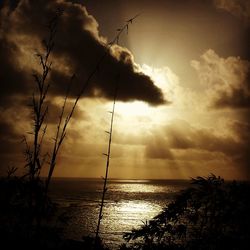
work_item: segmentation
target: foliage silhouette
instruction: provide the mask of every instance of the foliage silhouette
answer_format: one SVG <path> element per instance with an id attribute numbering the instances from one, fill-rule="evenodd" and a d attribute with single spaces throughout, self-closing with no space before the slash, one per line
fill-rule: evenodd
<path id="1" fill-rule="evenodd" d="M 7 177 L 0 179 L 1 192 L 0 195 L 1 206 L 0 227 L 0 233 L 2 241 L 11 248 L 21 246 L 27 248 L 45 249 L 59 247 L 63 244 L 62 231 L 65 221 L 65 216 L 62 214 L 58 214 L 56 204 L 52 203 L 48 195 L 48 188 L 56 163 L 57 156 L 66 134 L 67 126 L 73 114 L 73 111 L 64 119 L 64 113 L 69 91 L 68 87 L 61 110 L 57 127 L 56 135 L 54 139 L 54 144 L 51 155 L 43 152 L 43 148 L 47 131 L 46 118 L 49 108 L 47 104 L 50 86 L 49 75 L 52 68 L 52 63 L 50 59 L 51 54 L 54 47 L 54 40 L 57 30 L 60 17 L 63 13 L 62 9 L 58 9 L 47 25 L 49 33 L 48 38 L 42 41 L 44 50 L 43 53 L 37 53 L 40 65 L 40 71 L 33 74 L 35 85 L 33 92 L 31 108 L 32 112 L 33 131 L 29 133 L 31 135 L 31 139 L 24 136 L 23 141 L 25 145 L 24 153 L 26 162 L 25 169 L 27 170 L 25 174 L 21 176 L 15 176 L 16 167 L 8 168 Z M 44 179 L 40 177 L 41 172 L 45 164 L 49 165 L 48 177 Z"/>
<path id="2" fill-rule="evenodd" d="M 29 180 L 12 175 L 13 176 L 0 178 L 0 237 L 1 245 L 6 247 L 5 249 L 41 249 L 45 250 L 50 249 L 60 250 L 75 249 L 87 249 L 89 250 L 94 249 L 94 245 L 98 250 L 109 250 L 99 238 L 95 242 L 95 238 L 85 237 L 80 241 L 69 239 L 64 235 L 64 228 L 68 223 L 67 210 L 60 210 L 57 205 L 48 198 L 47 201 L 46 208 L 41 215 L 42 219 L 39 228 L 34 222 L 31 226 L 30 221 L 29 194 L 30 192 Z M 37 192 L 42 192 L 44 187 L 40 184 L 41 190 L 38 189 Z"/>
<path id="3" fill-rule="evenodd" d="M 54 47 L 54 39 L 57 31 L 59 19 L 63 13 L 62 9 L 58 9 L 46 26 L 49 34 L 47 39 L 42 40 L 44 52 L 35 54 L 39 58 L 40 72 L 33 73 L 35 85 L 33 92 L 31 108 L 33 123 L 33 131 L 29 133 L 31 138 L 24 136 L 23 141 L 25 145 L 25 149 L 24 153 L 26 162 L 27 173 L 19 178 L 21 179 L 22 186 L 29 187 L 24 189 L 28 195 L 21 201 L 28 204 L 27 210 L 29 215 L 27 219 L 28 224 L 27 231 L 33 235 L 34 230 L 34 226 L 36 227 L 37 235 L 41 234 L 40 230 L 42 230 L 41 225 L 50 211 L 51 202 L 47 194 L 49 182 L 53 171 L 60 146 L 65 136 L 65 132 L 64 130 L 60 133 L 63 114 L 68 95 L 66 95 L 57 127 L 56 137 L 54 141 L 54 149 L 50 158 L 49 152 L 43 152 L 43 148 L 45 143 L 44 139 L 47 132 L 46 118 L 49 108 L 47 104 L 50 86 L 50 82 L 48 78 L 51 70 L 52 70 L 52 62 L 49 60 Z M 44 181 L 40 176 L 42 170 L 47 163 L 49 166 L 48 178 Z"/>
<path id="4" fill-rule="evenodd" d="M 134 229 L 130 232 L 124 234 L 124 240 L 132 242 L 130 246 L 122 245 L 120 249 L 139 249 L 143 250 L 164 249 L 188 249 L 192 250 L 225 249 L 249 249 L 250 227 L 249 228 L 250 216 L 250 200 L 249 202 L 250 188 L 249 183 L 231 182 L 226 182 L 221 178 L 211 174 L 208 178 L 199 177 L 192 179 L 191 186 L 178 195 L 175 200 L 166 206 L 161 213 L 146 223 L 138 229 Z"/>

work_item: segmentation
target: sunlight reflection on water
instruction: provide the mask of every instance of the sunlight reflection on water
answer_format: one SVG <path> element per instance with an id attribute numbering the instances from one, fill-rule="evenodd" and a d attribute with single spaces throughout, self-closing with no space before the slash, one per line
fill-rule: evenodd
<path id="1" fill-rule="evenodd" d="M 147 220 L 151 219 L 161 211 L 162 207 L 159 205 L 144 201 L 138 200 L 133 201 L 122 201 L 118 203 L 112 203 L 107 205 L 104 210 L 104 217 L 102 227 L 102 237 L 107 243 L 112 245 L 113 242 L 121 242 L 122 236 L 123 233 L 129 231 L 133 228 L 139 227 L 141 225 Z M 112 237 L 109 236 L 112 234 Z"/>
<path id="2" fill-rule="evenodd" d="M 152 204 L 146 203 L 144 202 L 136 203 L 133 201 L 127 201 L 129 202 L 125 202 L 121 203 L 119 207 L 118 206 L 118 211 L 122 213 L 128 213 L 126 212 L 133 213 L 142 213 L 147 214 L 152 212 L 153 208 Z"/>
<path id="3" fill-rule="evenodd" d="M 131 184 L 125 183 L 127 184 L 121 184 L 119 187 L 120 190 L 117 191 L 130 192 L 139 192 L 149 193 L 162 192 L 163 190 L 163 188 L 162 187 L 158 187 L 153 185 L 137 184 L 138 183 Z"/>
<path id="4" fill-rule="evenodd" d="M 124 232 L 131 231 L 132 228 L 137 228 L 158 214 L 162 209 L 172 198 L 174 194 L 184 188 L 188 182 L 178 181 L 169 181 L 125 180 L 111 180 L 108 185 L 108 191 L 106 195 L 105 204 L 103 212 L 103 219 L 101 223 L 101 227 L 100 236 L 111 249 L 116 249 L 119 244 L 124 243 L 122 236 Z M 70 218 L 65 233 L 69 238 L 80 240 L 83 235 L 94 235 L 95 233 L 100 205 L 99 207 L 103 182 L 96 180 L 59 180 L 54 182 L 52 197 L 54 201 L 58 202 L 62 208 L 64 208 Z"/>

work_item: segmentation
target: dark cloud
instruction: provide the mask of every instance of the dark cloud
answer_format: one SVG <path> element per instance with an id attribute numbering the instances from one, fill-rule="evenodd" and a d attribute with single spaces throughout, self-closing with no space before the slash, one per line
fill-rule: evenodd
<path id="1" fill-rule="evenodd" d="M 62 17 L 61 17 L 55 42 L 55 47 L 53 59 L 53 70 L 51 75 L 51 79 L 54 85 L 52 90 L 55 95 L 62 95 L 65 91 L 65 86 L 68 82 L 70 75 L 76 72 L 78 77 L 76 82 L 78 86 L 73 91 L 72 95 L 75 96 L 97 64 L 101 57 L 106 54 L 104 59 L 90 85 L 88 90 L 87 95 L 92 96 L 99 96 L 112 99 L 114 91 L 114 85 L 117 79 L 117 75 L 120 75 L 119 86 L 119 93 L 118 98 L 124 101 L 137 100 L 145 101 L 152 105 L 156 105 L 164 103 L 163 95 L 160 89 L 154 85 L 151 79 L 142 73 L 138 72 L 131 54 L 128 50 L 117 45 L 107 53 L 106 48 L 107 41 L 99 35 L 98 28 L 98 24 L 94 18 L 87 12 L 86 8 L 79 4 L 54 0 L 56 1 L 20 1 L 17 7 L 13 11 L 4 7 L 1 11 L 1 25 L 0 42 L 1 64 L 4 68 L 0 76 L 1 83 L 3 84 L 2 95 L 21 94 L 31 87 L 31 70 L 36 66 L 27 64 L 33 55 L 34 56 L 35 50 L 40 50 L 41 46 L 40 42 L 46 35 L 46 30 L 43 25 L 47 23 L 53 15 L 56 9 L 60 8 L 65 10 Z"/>

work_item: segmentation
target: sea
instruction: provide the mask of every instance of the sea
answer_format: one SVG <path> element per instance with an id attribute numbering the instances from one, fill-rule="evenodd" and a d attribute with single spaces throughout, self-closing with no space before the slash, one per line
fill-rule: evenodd
<path id="1" fill-rule="evenodd" d="M 190 181 L 184 180 L 136 180 L 108 179 L 107 189 L 103 211 L 103 216 L 100 228 L 100 236 L 105 244 L 111 249 L 117 249 L 122 243 L 126 243 L 123 238 L 123 234 L 130 231 L 134 228 L 138 228 L 158 214 L 180 191 L 188 187 Z M 50 196 L 53 202 L 57 204 L 59 211 L 62 211 L 67 218 L 64 228 L 64 234 L 67 239 L 81 240 L 83 236 L 94 236 L 96 230 L 100 206 L 103 187 L 103 179 L 63 178 L 54 178 L 51 183 L 50 188 Z"/>

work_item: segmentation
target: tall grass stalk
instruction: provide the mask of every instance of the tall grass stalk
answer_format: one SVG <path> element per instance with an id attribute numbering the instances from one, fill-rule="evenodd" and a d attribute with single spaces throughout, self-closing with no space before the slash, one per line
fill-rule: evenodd
<path id="1" fill-rule="evenodd" d="M 99 234 L 100 226 L 103 215 L 103 210 L 105 198 L 105 195 L 108 189 L 107 190 L 108 175 L 109 171 L 109 167 L 111 151 L 112 136 L 113 128 L 114 117 L 116 100 L 117 98 L 118 87 L 118 83 L 119 79 L 118 79 L 115 87 L 113 103 L 112 111 L 108 111 L 111 113 L 111 118 L 110 127 L 109 131 L 104 131 L 109 134 L 108 147 L 107 153 L 105 153 L 103 154 L 107 157 L 106 162 L 106 166 L 104 180 L 103 187 L 102 196 L 99 213 L 97 226 L 95 240 L 95 245 L 97 245 Z"/>
<path id="2" fill-rule="evenodd" d="M 100 230 L 101 221 L 103 217 L 103 210 L 105 199 L 105 193 L 106 195 L 108 189 L 107 188 L 108 177 L 109 169 L 110 158 L 111 150 L 112 138 L 113 126 L 115 107 L 117 96 L 118 88 L 119 74 L 118 77 L 116 84 L 114 93 L 113 106 L 112 111 L 110 111 L 111 115 L 110 130 L 105 132 L 109 134 L 108 149 L 107 153 L 103 154 L 107 157 L 106 162 L 105 175 L 103 178 L 104 182 L 103 185 L 102 196 L 100 206 L 95 237 L 95 244 L 94 249 L 98 249 L 99 234 Z M 140 14 L 137 14 L 132 18 L 126 21 L 126 22 L 121 28 L 117 29 L 118 32 L 114 39 L 110 42 L 107 48 L 106 52 L 109 52 L 109 51 L 112 46 L 113 45 L 117 43 L 118 45 L 121 34 L 125 31 L 128 33 L 129 24 L 132 24 L 133 22 Z M 107 54 L 108 53 L 105 53 L 100 59 L 97 69 L 104 59 Z"/>

